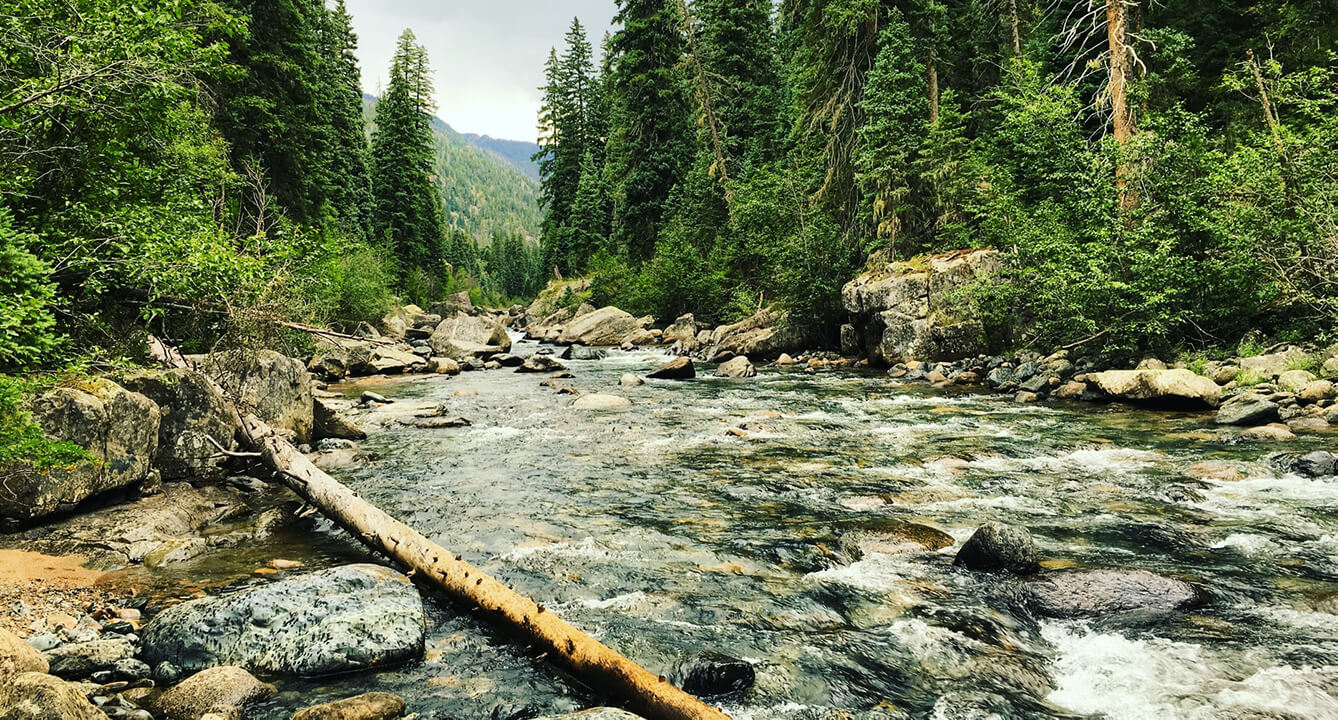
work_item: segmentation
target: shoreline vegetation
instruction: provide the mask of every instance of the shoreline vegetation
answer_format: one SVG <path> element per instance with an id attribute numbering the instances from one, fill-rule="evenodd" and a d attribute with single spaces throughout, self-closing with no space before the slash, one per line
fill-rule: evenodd
<path id="1" fill-rule="evenodd" d="M 597 359 L 604 348 L 659 348 L 673 358 L 648 378 L 690 380 L 703 368 L 742 381 L 764 371 L 882 373 L 888 381 L 1005 393 L 1018 402 L 1112 402 L 1211 414 L 1220 439 L 1257 444 L 1279 471 L 1317 478 L 1338 474 L 1334 453 L 1287 454 L 1288 442 L 1334 431 L 1338 403 L 1338 18 L 1304 3 L 991 2 L 943 0 L 618 0 L 614 30 L 596 49 L 577 20 L 545 64 L 538 162 L 543 219 L 538 238 L 513 227 L 476 238 L 459 226 L 462 191 L 433 132 L 433 66 L 411 29 L 400 35 L 384 95 L 365 101 L 352 20 L 342 0 L 147 2 L 17 0 L 1 20 L 6 63 L 0 74 L 0 515 L 11 538 L 63 537 L 91 567 L 154 566 L 260 538 L 291 519 L 296 507 L 249 508 L 244 497 L 255 452 L 238 433 L 237 411 L 252 412 L 325 469 L 355 465 L 365 436 L 327 386 L 351 378 L 513 371 L 534 373 L 581 409 L 613 413 L 630 403 L 614 392 L 583 393 L 567 383 L 563 359 Z M 219 720 L 276 692 L 233 659 L 188 675 L 178 658 L 146 662 L 144 599 L 98 586 L 57 542 L 37 556 L 0 556 L 42 568 L 0 581 L 12 605 L 32 611 L 0 631 L 0 708 L 37 703 L 34 717 Z M 353 645 L 374 616 L 422 627 L 421 599 L 395 594 L 404 578 L 366 578 L 313 579 L 334 593 L 363 582 L 378 587 L 374 614 L 352 598 Z M 991 527 L 958 560 L 989 571 L 1035 566 L 1029 535 Z M 704 678 L 700 696 L 751 683 L 752 667 L 733 657 L 689 661 L 674 682 Z M 1178 609 L 1203 601 L 1197 590 L 1155 575 L 1088 579 L 1136 585 Z M 389 718 L 413 709 L 375 693 L 302 716 Z M 402 642 L 336 668 L 341 673 L 420 656 L 422 638 Z M 145 352 L 151 336 L 182 349 L 192 367 L 164 367 Z M 444 429 L 470 424 L 444 410 L 401 419 L 407 427 Z M 158 528 L 139 540 L 89 542 L 117 525 Z M 511 353 L 514 331 L 546 345 L 528 358 Z M 109 506 L 126 512 L 80 530 L 66 527 Z M 297 564 L 257 568 L 281 583 Z M 393 401 L 370 391 L 359 400 L 371 406 Z"/>

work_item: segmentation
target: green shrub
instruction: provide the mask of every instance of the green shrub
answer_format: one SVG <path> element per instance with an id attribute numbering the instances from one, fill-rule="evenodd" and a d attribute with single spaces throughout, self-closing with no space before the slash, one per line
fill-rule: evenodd
<path id="1" fill-rule="evenodd" d="M 46 437 L 27 409 L 27 399 L 48 384 L 0 374 L 0 472 L 17 466 L 41 472 L 59 467 L 70 466 L 89 459 L 88 453 L 77 445 L 63 441 L 53 441 Z"/>
<path id="2" fill-rule="evenodd" d="M 0 208 L 0 368 L 20 368 L 34 365 L 44 359 L 58 344 L 52 313 L 56 287 L 50 280 L 50 267 L 28 251 L 35 238 L 15 229 L 8 209 Z"/>

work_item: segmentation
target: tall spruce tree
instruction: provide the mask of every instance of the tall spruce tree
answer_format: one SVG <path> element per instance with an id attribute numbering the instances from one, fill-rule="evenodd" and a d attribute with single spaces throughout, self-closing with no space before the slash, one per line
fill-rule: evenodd
<path id="1" fill-rule="evenodd" d="M 328 95 L 333 145 L 329 161 L 332 181 L 330 202 L 339 218 L 341 229 L 359 236 L 366 236 L 375 209 L 371 188 L 369 145 L 367 141 L 358 61 L 356 56 L 357 40 L 344 0 L 337 0 L 334 7 L 328 12 L 323 46 L 331 89 Z"/>
<path id="2" fill-rule="evenodd" d="M 583 159 L 599 139 L 594 130 L 593 115 L 596 109 L 597 80 L 593 71 L 592 48 L 578 19 L 574 18 L 566 36 L 566 49 L 560 57 L 553 51 L 546 66 L 546 83 L 540 117 L 541 148 L 537 156 L 540 166 L 542 199 L 547 209 L 543 232 L 547 260 L 563 272 L 571 272 L 579 268 L 573 256 L 573 244 L 569 219 L 581 178 Z"/>
<path id="3" fill-rule="evenodd" d="M 775 160 L 780 149 L 781 82 L 774 46 L 770 0 L 697 0 L 693 6 L 700 25 L 700 49 L 702 64 L 711 82 L 713 110 L 721 125 L 726 156 L 733 167 L 730 174 L 737 176 L 743 163 L 754 165 Z"/>
<path id="4" fill-rule="evenodd" d="M 433 178 L 435 167 L 433 140 L 427 108 L 432 106 L 431 89 L 425 51 L 417 42 L 412 32 L 407 30 L 400 36 L 392 64 L 387 92 L 378 104 L 372 141 L 372 185 L 376 206 L 376 235 L 389 244 L 398 263 L 401 279 L 407 279 L 418 271 L 430 278 L 440 278 L 444 270 L 446 224 L 442 198 Z"/>
<path id="5" fill-rule="evenodd" d="M 607 211 L 607 194 L 601 168 L 595 158 L 594 148 L 587 151 L 582 163 L 580 180 L 569 220 L 571 247 L 571 260 L 576 267 L 583 268 L 591 256 L 604 246 L 609 232 L 609 223 Z"/>
<path id="6" fill-rule="evenodd" d="M 614 63 L 612 86 L 619 106 L 615 112 L 608 160 L 610 177 L 615 184 L 614 236 L 619 249 L 635 262 L 649 260 L 661 232 L 670 192 L 682 181 L 692 153 L 689 103 L 680 67 L 685 47 L 682 18 L 677 0 L 618 0 L 619 11 L 615 20 L 623 25 L 612 40 Z"/>

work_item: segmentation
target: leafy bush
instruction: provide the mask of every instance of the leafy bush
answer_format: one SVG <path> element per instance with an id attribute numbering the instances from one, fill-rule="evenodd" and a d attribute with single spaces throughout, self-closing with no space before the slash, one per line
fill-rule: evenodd
<path id="1" fill-rule="evenodd" d="M 27 250 L 34 241 L 34 237 L 14 229 L 8 209 L 0 208 L 0 368 L 20 368 L 38 363 L 58 345 L 54 329 L 55 322 L 51 312 L 55 296 L 55 286 L 50 280 L 50 268 Z"/>
<path id="2" fill-rule="evenodd" d="M 42 388 L 41 383 L 0 374 L 0 471 L 11 471 L 16 467 L 42 472 L 55 468 L 73 465 L 89 459 L 88 453 L 73 443 L 49 440 L 34 420 L 27 408 L 27 398 Z"/>

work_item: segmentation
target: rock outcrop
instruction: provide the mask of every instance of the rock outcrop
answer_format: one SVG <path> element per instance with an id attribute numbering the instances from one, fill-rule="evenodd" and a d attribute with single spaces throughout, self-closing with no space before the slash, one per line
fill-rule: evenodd
<path id="1" fill-rule="evenodd" d="M 1215 382 L 1186 369 L 1115 370 L 1088 374 L 1084 380 L 1111 399 L 1133 403 L 1164 407 L 1188 407 L 1217 408 L 1221 402 L 1223 391 Z"/>
<path id="2" fill-rule="evenodd" d="M 235 428 L 233 412 L 226 398 L 202 374 L 186 369 L 136 371 L 121 378 L 121 383 L 128 389 L 142 394 L 158 404 L 161 415 L 155 464 L 165 481 L 185 479 L 221 480 L 226 474 L 220 463 L 218 448 L 233 449 Z"/>
<path id="3" fill-rule="evenodd" d="M 567 324 L 557 340 L 561 344 L 578 344 L 591 347 L 617 347 L 630 340 L 645 328 L 645 322 L 618 308 L 609 306 L 578 316 Z"/>
<path id="4" fill-rule="evenodd" d="M 842 334 L 843 353 L 864 355 L 871 361 L 887 365 L 914 360 L 927 361 L 956 360 L 985 352 L 983 325 L 977 320 L 956 317 L 950 306 L 951 295 L 957 290 L 996 273 L 1001 267 L 1000 254 L 990 248 L 928 257 L 911 262 L 888 262 L 885 253 L 870 260 L 869 270 L 846 285 L 842 291 L 843 304 L 853 322 Z"/>
<path id="5" fill-rule="evenodd" d="M 509 352 L 512 345 L 510 337 L 503 326 L 491 317 L 476 317 L 460 314 L 439 323 L 427 342 L 435 354 L 461 362 L 475 358 L 481 358 L 495 354 Z"/>
<path id="6" fill-rule="evenodd" d="M 163 611 L 143 629 L 143 657 L 152 664 L 167 661 L 186 671 L 221 665 L 236 665 L 257 672 L 306 676 L 317 676 L 392 665 L 421 655 L 424 641 L 424 609 L 418 592 L 405 576 L 376 565 L 349 565 L 261 586 L 241 592 L 189 601 Z"/>
<path id="7" fill-rule="evenodd" d="M 188 357 L 202 371 L 217 379 L 227 392 L 277 431 L 289 435 L 297 444 L 311 442 L 314 423 L 312 386 L 311 377 L 304 363 L 271 350 L 246 351 L 234 350 L 214 354 Z"/>
<path id="8" fill-rule="evenodd" d="M 84 500 L 101 493 L 132 486 L 149 478 L 153 459 L 157 452 L 161 419 L 159 407 L 150 399 L 106 379 L 95 379 L 81 382 L 78 387 L 58 387 L 41 395 L 32 404 L 33 417 L 49 437 L 70 442 L 86 450 L 92 460 L 72 467 L 59 467 L 41 473 L 22 468 L 0 468 L 0 518 L 26 520 L 68 510 Z"/>
<path id="9" fill-rule="evenodd" d="M 774 358 L 785 352 L 798 351 L 802 343 L 802 336 L 791 327 L 785 314 L 773 308 L 765 308 L 747 319 L 733 324 L 721 326 L 710 332 L 704 331 L 699 333 L 696 343 L 696 356 L 709 361 L 718 362 L 740 355 L 756 358 Z"/>

